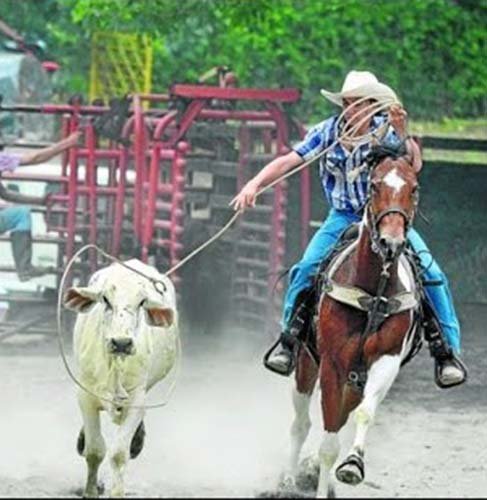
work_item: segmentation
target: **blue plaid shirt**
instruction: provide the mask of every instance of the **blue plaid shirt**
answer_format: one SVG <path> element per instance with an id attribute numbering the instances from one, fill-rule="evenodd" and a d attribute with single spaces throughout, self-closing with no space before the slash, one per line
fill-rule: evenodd
<path id="1" fill-rule="evenodd" d="M 361 210 L 366 202 L 368 187 L 368 169 L 364 168 L 366 156 L 370 150 L 371 142 L 366 142 L 359 146 L 354 147 L 353 151 L 348 151 L 339 143 L 325 155 L 320 158 L 320 177 L 325 195 L 330 205 L 335 209 L 356 212 Z M 336 115 L 318 124 L 311 129 L 303 140 L 294 146 L 293 150 L 306 161 L 314 157 L 335 142 L 343 127 L 335 127 L 340 116 Z M 376 132 L 379 139 L 384 135 L 391 141 L 399 140 L 392 127 L 388 128 L 386 134 L 377 129 L 383 128 L 386 120 L 386 115 L 378 114 L 372 120 L 369 132 Z M 360 169 L 351 174 L 354 169 Z"/>

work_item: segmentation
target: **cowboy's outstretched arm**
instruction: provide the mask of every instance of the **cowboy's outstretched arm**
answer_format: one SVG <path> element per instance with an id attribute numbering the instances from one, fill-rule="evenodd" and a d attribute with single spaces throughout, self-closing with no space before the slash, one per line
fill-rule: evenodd
<path id="1" fill-rule="evenodd" d="M 303 162 L 302 158 L 294 150 L 285 155 L 277 158 L 268 163 L 257 175 L 250 179 L 230 204 L 237 210 L 255 206 L 256 196 L 258 191 L 271 183 L 278 178 L 297 166 Z"/>
<path id="2" fill-rule="evenodd" d="M 62 152 L 77 144 L 81 132 L 77 131 L 72 133 L 64 139 L 52 145 L 39 150 L 23 154 L 20 158 L 19 165 L 33 165 L 43 163 L 49 160 L 53 157 Z"/>

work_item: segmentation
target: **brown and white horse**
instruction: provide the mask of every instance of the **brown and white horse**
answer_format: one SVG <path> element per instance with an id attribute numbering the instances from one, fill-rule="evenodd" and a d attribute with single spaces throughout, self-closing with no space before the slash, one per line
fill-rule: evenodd
<path id="1" fill-rule="evenodd" d="M 324 431 L 318 455 L 319 468 L 318 497 L 335 497 L 334 478 L 331 473 L 340 452 L 339 433 L 353 411 L 356 425 L 355 439 L 348 456 L 335 470 L 336 479 L 349 484 L 358 484 L 364 479 L 364 454 L 365 438 L 378 407 L 397 376 L 402 362 L 410 351 L 416 327 L 415 316 L 419 303 L 412 271 L 402 252 L 406 242 L 406 235 L 415 213 L 417 202 L 417 176 L 407 156 L 385 156 L 370 173 L 369 198 L 360 227 L 358 239 L 335 258 L 328 269 L 326 282 L 321 295 L 315 326 L 319 367 L 312 358 L 309 351 L 301 348 L 296 371 L 296 383 L 293 394 L 295 417 L 291 430 L 290 473 L 295 474 L 298 466 L 299 454 L 310 429 L 309 406 L 314 386 L 319 378 L 322 397 L 321 401 Z"/>

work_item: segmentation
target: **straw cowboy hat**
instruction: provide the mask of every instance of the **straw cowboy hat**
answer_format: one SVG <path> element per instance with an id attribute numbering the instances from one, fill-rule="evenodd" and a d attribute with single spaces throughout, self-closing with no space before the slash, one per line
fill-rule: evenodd
<path id="1" fill-rule="evenodd" d="M 393 90 L 388 86 L 380 82 L 373 73 L 366 71 L 358 71 L 352 70 L 347 75 L 345 79 L 340 92 L 332 92 L 322 89 L 321 94 L 336 105 L 343 106 L 343 98 L 355 98 L 368 97 L 376 100 L 380 102 L 392 100 L 399 103 L 398 98 Z"/>

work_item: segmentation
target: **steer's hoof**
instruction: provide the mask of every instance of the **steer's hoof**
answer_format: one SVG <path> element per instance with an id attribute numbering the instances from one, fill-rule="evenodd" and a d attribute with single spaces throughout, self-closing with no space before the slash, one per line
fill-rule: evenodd
<path id="1" fill-rule="evenodd" d="M 85 439 L 84 428 L 81 428 L 77 439 L 77 443 L 76 447 L 78 454 L 82 456 L 84 451 L 85 443 Z"/>
<path id="2" fill-rule="evenodd" d="M 356 485 L 362 482 L 364 478 L 364 464 L 362 458 L 357 455 L 351 455 L 336 469 L 335 474 L 338 480 L 344 483 L 352 485 Z"/>
<path id="3" fill-rule="evenodd" d="M 132 439 L 130 447 L 130 458 L 135 459 L 139 455 L 142 450 L 144 445 L 145 435 L 145 426 L 143 421 L 141 421 Z"/>

